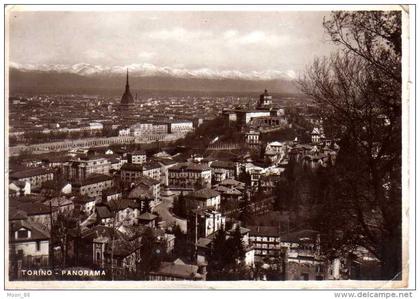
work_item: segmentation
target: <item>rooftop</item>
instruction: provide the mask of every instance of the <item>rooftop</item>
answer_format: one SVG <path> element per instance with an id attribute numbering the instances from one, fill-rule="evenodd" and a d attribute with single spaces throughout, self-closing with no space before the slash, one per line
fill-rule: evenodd
<path id="1" fill-rule="evenodd" d="M 138 219 L 142 220 L 151 221 L 157 218 L 157 216 L 151 213 L 147 212 L 146 212 L 142 214 L 141 214 Z"/>
<path id="2" fill-rule="evenodd" d="M 191 197 L 201 199 L 206 199 L 218 196 L 220 196 L 220 193 L 214 190 L 208 188 L 204 188 L 193 192 L 190 194 L 188 195 Z"/>
<path id="3" fill-rule="evenodd" d="M 282 235 L 281 237 L 282 241 L 299 242 L 303 240 L 303 239 L 315 241 L 319 233 L 318 231 L 307 229 L 304 230 L 301 230 Z"/>
<path id="4" fill-rule="evenodd" d="M 222 186 L 232 186 L 236 187 L 241 186 L 245 186 L 245 183 L 232 179 L 225 179 L 227 180 L 223 180 L 220 184 Z"/>
<path id="5" fill-rule="evenodd" d="M 160 182 L 148 176 L 147 176 L 142 175 L 135 179 L 135 184 L 140 184 L 145 185 L 149 187 L 151 187 L 155 185 L 160 184 Z"/>
<path id="6" fill-rule="evenodd" d="M 113 217 L 113 213 L 111 212 L 107 206 L 96 206 L 96 211 L 98 218 L 102 219 L 111 218 Z"/>
<path id="7" fill-rule="evenodd" d="M 29 169 L 13 172 L 9 175 L 11 179 L 21 179 L 26 178 L 53 173 L 53 170 L 45 168 L 31 168 Z"/>
<path id="8" fill-rule="evenodd" d="M 205 238 L 199 238 L 197 242 L 197 246 L 200 247 L 204 248 L 208 248 L 208 246 L 212 241 L 211 239 Z"/>
<path id="9" fill-rule="evenodd" d="M 12 228 L 14 232 L 22 228 L 24 228 L 31 231 L 31 235 L 30 238 L 15 239 L 15 235 L 13 233 L 12 238 L 12 240 L 17 242 L 22 241 L 26 241 L 30 240 L 34 241 L 39 240 L 49 240 L 50 238 L 50 234 L 49 232 L 44 230 L 41 226 L 36 223 L 31 222 L 24 220 L 19 220 L 13 224 L 13 228 Z"/>
<path id="10" fill-rule="evenodd" d="M 277 226 L 249 226 L 247 227 L 250 231 L 250 235 L 253 236 L 268 236 L 279 237 L 280 235 L 280 228 Z"/>
<path id="11" fill-rule="evenodd" d="M 88 203 L 97 200 L 93 197 L 77 195 L 77 197 L 73 199 L 74 203 L 82 204 L 86 204 Z"/>
<path id="12" fill-rule="evenodd" d="M 200 172 L 210 170 L 212 169 L 206 165 L 202 164 L 192 163 L 180 163 L 180 164 L 173 166 L 168 169 L 171 171 L 183 171 Z"/>
<path id="13" fill-rule="evenodd" d="M 151 272 L 151 274 L 172 277 L 187 279 L 195 280 L 196 279 L 200 280 L 202 277 L 198 272 L 197 274 L 198 269 L 197 265 L 182 264 L 166 262 L 162 262 L 158 270 Z"/>
<path id="14" fill-rule="evenodd" d="M 41 203 L 35 202 L 22 202 L 18 200 L 11 200 L 9 203 L 10 208 L 14 208 L 18 210 L 24 211 L 28 216 L 42 215 L 46 214 L 50 214 L 50 208 L 47 206 Z"/>
<path id="15" fill-rule="evenodd" d="M 250 229 L 243 227 L 239 227 L 239 228 L 241 235 L 242 235 L 246 234 L 250 232 Z M 233 228 L 229 230 L 228 233 L 229 234 L 231 234 L 235 232 L 236 228 Z"/>
<path id="16" fill-rule="evenodd" d="M 106 203 L 106 204 L 112 211 L 116 211 L 123 210 L 127 208 L 132 208 L 132 209 L 136 208 L 140 208 L 139 204 L 133 200 L 127 199 L 119 199 L 117 200 L 112 200 Z"/>
<path id="17" fill-rule="evenodd" d="M 49 189 L 59 191 L 63 188 L 69 184 L 69 182 L 62 180 L 50 180 L 52 181 L 47 181 L 42 183 L 42 188 L 45 189 Z"/>
<path id="18" fill-rule="evenodd" d="M 130 163 L 126 163 L 122 165 L 121 170 L 122 171 L 135 171 L 142 172 L 143 170 L 143 165 L 141 164 L 134 164 Z"/>
<path id="19" fill-rule="evenodd" d="M 89 176 L 84 180 L 83 181 L 74 183 L 73 186 L 77 187 L 82 186 L 90 185 L 106 181 L 112 180 L 112 177 L 102 174 L 93 174 Z"/>
<path id="20" fill-rule="evenodd" d="M 148 162 L 143 164 L 143 169 L 146 170 L 156 169 L 159 168 L 160 170 L 161 165 L 157 162 L 155 162 L 151 161 L 153 162 Z"/>
<path id="21" fill-rule="evenodd" d="M 212 162 L 210 166 L 213 168 L 223 168 L 232 169 L 236 169 L 236 163 L 229 161 L 218 161 L 220 160 Z"/>
<path id="22" fill-rule="evenodd" d="M 146 152 L 143 150 L 138 150 L 134 151 L 127 154 L 136 155 L 146 155 Z"/>
<path id="23" fill-rule="evenodd" d="M 14 207 L 10 207 L 9 210 L 9 221 L 12 220 L 23 220 L 27 219 L 27 213 Z"/>

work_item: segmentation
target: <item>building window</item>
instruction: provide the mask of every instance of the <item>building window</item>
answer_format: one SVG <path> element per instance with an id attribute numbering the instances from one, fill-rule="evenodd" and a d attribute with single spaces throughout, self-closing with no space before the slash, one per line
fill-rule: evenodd
<path id="1" fill-rule="evenodd" d="M 26 230 L 19 230 L 18 233 L 18 238 L 28 238 L 28 231 Z"/>
<path id="2" fill-rule="evenodd" d="M 40 241 L 36 241 L 36 251 L 40 251 L 41 249 L 41 242 Z"/>

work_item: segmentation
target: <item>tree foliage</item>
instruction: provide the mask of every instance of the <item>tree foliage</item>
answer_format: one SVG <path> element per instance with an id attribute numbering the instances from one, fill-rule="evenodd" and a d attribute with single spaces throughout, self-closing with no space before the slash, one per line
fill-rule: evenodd
<path id="1" fill-rule="evenodd" d="M 183 256 L 183 257 L 188 256 L 188 255 L 191 250 L 191 249 L 187 242 L 187 235 L 181 231 L 180 226 L 176 225 L 173 230 L 174 236 L 175 236 L 174 251 L 174 255 L 178 257 Z"/>
<path id="2" fill-rule="evenodd" d="M 140 254 L 141 258 L 138 267 L 138 274 L 140 279 L 146 279 L 148 274 L 153 271 L 158 269 L 165 255 L 165 249 L 163 245 L 159 243 L 154 234 L 151 228 L 147 227 L 145 231 L 143 232 L 141 240 Z"/>
<path id="3" fill-rule="evenodd" d="M 335 12 L 324 22 L 324 26 L 332 41 L 340 46 L 340 50 L 328 58 L 316 59 L 300 82 L 301 89 L 317 103 L 320 108 L 321 115 L 328 130 L 327 134 L 340 140 L 340 146 L 335 169 L 329 173 L 329 184 L 324 186 L 325 192 L 320 196 L 324 225 L 318 225 L 324 228 L 329 236 L 330 248 L 336 251 L 363 246 L 381 261 L 383 279 L 391 279 L 401 271 L 401 12 L 359 11 L 357 12 Z M 342 237 L 336 238 L 339 230 Z"/>
<path id="4" fill-rule="evenodd" d="M 245 183 L 246 188 L 249 188 L 251 185 L 251 174 L 248 172 L 244 170 L 246 169 L 241 169 L 240 173 L 238 177 L 238 181 Z"/>
<path id="5" fill-rule="evenodd" d="M 208 280 L 239 280 L 250 279 L 251 273 L 244 264 L 245 252 L 244 246 L 239 229 L 239 227 L 236 228 L 232 236 L 228 239 L 226 231 L 222 229 L 218 231 L 214 240 L 212 251 L 209 261 L 208 270 Z"/>
<path id="6" fill-rule="evenodd" d="M 186 200 L 184 195 L 182 191 L 181 194 L 177 197 L 174 199 L 173 208 L 173 213 L 181 218 L 187 218 L 187 209 Z"/>
<path id="7" fill-rule="evenodd" d="M 187 134 L 186 137 L 176 142 L 175 145 L 184 145 L 190 148 L 198 148 L 205 149 L 217 137 L 219 141 L 232 142 L 238 142 L 242 141 L 243 137 L 240 133 L 235 126 L 231 125 L 227 117 L 219 116 L 211 120 L 206 121 L 201 125 L 193 132 Z"/>
<path id="8" fill-rule="evenodd" d="M 240 206 L 239 220 L 241 221 L 241 224 L 245 226 L 248 225 L 252 224 L 252 220 L 253 212 L 250 206 L 250 200 L 247 192 L 245 192 L 245 196 L 243 200 L 241 201 Z"/>

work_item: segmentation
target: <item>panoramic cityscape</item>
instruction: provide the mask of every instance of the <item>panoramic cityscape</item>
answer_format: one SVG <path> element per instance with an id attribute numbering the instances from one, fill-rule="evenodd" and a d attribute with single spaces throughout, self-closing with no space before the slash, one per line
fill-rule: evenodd
<path id="1" fill-rule="evenodd" d="M 10 28 L 7 112 L 8 124 L 7 208 L 8 274 L 9 281 L 79 280 L 128 281 L 241 281 L 402 280 L 401 109 L 401 11 L 271 12 L 51 12 L 10 11 L 8 20 Z"/>

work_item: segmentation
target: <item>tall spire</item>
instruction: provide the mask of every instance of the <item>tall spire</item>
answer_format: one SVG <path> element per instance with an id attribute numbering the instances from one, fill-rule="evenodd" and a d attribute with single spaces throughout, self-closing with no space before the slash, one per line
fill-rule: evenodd
<path id="1" fill-rule="evenodd" d="M 126 88 L 129 88 L 129 80 L 128 69 L 127 67 L 126 80 Z"/>
<path id="2" fill-rule="evenodd" d="M 122 105 L 126 105 L 133 104 L 134 102 L 132 95 L 130 91 L 129 84 L 129 78 L 128 69 L 127 67 L 126 78 L 126 82 L 125 91 L 121 99 L 121 103 Z"/>

